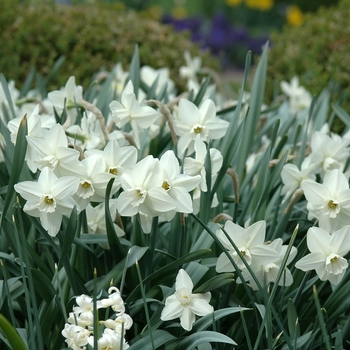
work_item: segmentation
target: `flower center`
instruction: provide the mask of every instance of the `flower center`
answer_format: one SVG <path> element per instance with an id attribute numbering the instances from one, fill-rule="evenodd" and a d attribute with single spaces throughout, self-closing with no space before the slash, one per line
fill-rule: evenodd
<path id="1" fill-rule="evenodd" d="M 109 173 L 113 175 L 117 175 L 118 174 L 118 170 L 117 167 L 110 167 L 109 169 Z"/>
<path id="2" fill-rule="evenodd" d="M 55 211 L 56 206 L 56 202 L 54 198 L 50 195 L 46 195 L 40 202 L 38 207 L 39 211 L 47 213 L 51 213 Z"/>
<path id="3" fill-rule="evenodd" d="M 86 199 L 94 195 L 94 191 L 95 192 L 93 187 L 91 181 L 87 180 L 82 180 L 78 189 L 77 194 L 80 197 L 84 199 Z"/>
<path id="4" fill-rule="evenodd" d="M 248 264 L 249 265 L 251 265 L 252 261 L 252 257 L 250 252 L 249 249 L 248 249 L 244 247 L 240 247 L 239 250 L 242 255 L 244 259 Z M 239 269 L 243 269 L 245 266 L 245 265 L 235 250 L 232 255 L 233 258 L 237 265 Z"/>
<path id="5" fill-rule="evenodd" d="M 334 200 L 329 200 L 327 204 L 327 205 L 329 209 L 327 211 L 326 209 L 328 216 L 329 214 L 329 218 L 333 218 L 333 219 L 337 217 L 337 215 L 340 211 L 340 206 L 338 201 Z"/>
<path id="6" fill-rule="evenodd" d="M 52 197 L 46 196 L 44 200 L 47 204 L 52 205 L 54 203 L 54 199 Z"/>
<path id="7" fill-rule="evenodd" d="M 198 126 L 193 129 L 193 130 L 195 134 L 200 134 L 202 130 L 202 127 L 200 126 Z"/>
<path id="8" fill-rule="evenodd" d="M 332 209 L 336 209 L 337 205 L 333 200 L 331 200 L 328 202 L 328 206 Z"/>
<path id="9" fill-rule="evenodd" d="M 170 185 L 167 181 L 164 181 L 162 185 L 162 186 L 167 192 L 169 190 L 171 186 Z"/>
<path id="10" fill-rule="evenodd" d="M 347 260 L 337 254 L 331 253 L 326 259 L 326 268 L 325 266 L 326 271 L 332 274 L 337 275 L 341 273 L 348 268 L 348 264 Z"/>

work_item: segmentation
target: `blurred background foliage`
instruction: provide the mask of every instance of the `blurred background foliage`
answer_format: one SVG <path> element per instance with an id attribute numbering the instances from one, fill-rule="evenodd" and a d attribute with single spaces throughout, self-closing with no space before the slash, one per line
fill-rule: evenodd
<path id="1" fill-rule="evenodd" d="M 243 67 L 247 51 L 251 50 L 255 56 L 260 55 L 263 46 L 268 39 L 272 48 L 269 60 L 268 95 L 272 98 L 274 88 L 279 81 L 291 79 L 295 75 L 300 75 L 302 83 L 315 95 L 333 78 L 341 88 L 347 87 L 350 80 L 349 39 L 350 0 L 330 0 L 218 0 L 214 1 L 194 0 L 14 0 L 2 0 L 0 15 L 0 70 L 9 79 L 14 79 L 19 86 L 33 67 L 44 77 L 48 75 L 54 64 L 61 56 L 66 57 L 59 72 L 52 80 L 52 85 L 63 85 L 70 75 L 75 75 L 78 83 L 87 86 L 97 70 L 109 70 L 120 60 L 127 70 L 136 43 L 140 50 L 141 64 L 158 68 L 166 66 L 171 69 L 170 75 L 180 91 L 184 83 L 178 76 L 179 67 L 185 64 L 183 54 L 186 49 L 194 56 L 201 55 L 204 67 L 224 72 L 239 71 Z"/>

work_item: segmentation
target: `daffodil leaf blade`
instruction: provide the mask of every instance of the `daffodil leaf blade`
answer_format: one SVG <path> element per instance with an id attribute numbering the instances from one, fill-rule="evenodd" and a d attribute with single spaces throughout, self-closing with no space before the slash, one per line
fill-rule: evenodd
<path id="1" fill-rule="evenodd" d="M 112 178 L 108 183 L 105 198 L 106 198 L 105 203 L 105 209 L 106 227 L 108 242 L 111 250 L 116 250 L 118 256 L 125 257 L 126 253 L 124 247 L 122 246 L 120 241 L 115 230 L 109 207 L 109 200 L 114 180 L 114 178 Z"/>
<path id="2" fill-rule="evenodd" d="M 201 102 L 208 87 L 211 80 L 210 76 L 209 76 L 205 78 L 205 79 L 202 83 L 198 92 L 193 102 L 198 107 Z"/>
<path id="3" fill-rule="evenodd" d="M 218 275 L 208 280 L 200 286 L 193 292 L 195 293 L 203 293 L 217 289 L 232 283 L 235 281 L 233 273 L 224 273 L 219 275 Z"/>
<path id="4" fill-rule="evenodd" d="M 214 311 L 213 314 L 209 314 L 205 316 L 202 317 L 195 322 L 193 326 L 193 330 L 196 332 L 200 332 L 206 329 L 211 326 L 212 326 L 213 322 L 213 319 L 218 320 L 222 318 L 230 315 L 236 313 L 244 311 L 251 310 L 251 309 L 243 307 L 227 307 L 229 308 L 224 308 Z"/>
<path id="5" fill-rule="evenodd" d="M 154 342 L 155 349 L 159 348 L 160 347 L 166 343 L 175 339 L 177 339 L 175 337 L 168 332 L 163 330 L 154 330 L 156 331 L 152 331 Z M 134 343 L 130 345 L 129 350 L 143 350 L 149 348 L 150 344 L 150 335 L 148 334 L 143 334 L 142 338 L 139 339 Z"/>
<path id="6" fill-rule="evenodd" d="M 32 268 L 31 271 L 36 290 L 42 297 L 44 301 L 48 304 L 50 304 L 56 294 L 56 291 L 51 283 L 51 282 L 47 276 L 39 270 Z"/>
<path id="7" fill-rule="evenodd" d="M 292 339 L 294 338 L 298 338 L 300 335 L 300 328 L 299 328 L 297 312 L 294 304 L 292 300 L 290 298 L 288 301 L 287 313 L 288 327 L 288 329 Z"/>
<path id="8" fill-rule="evenodd" d="M 12 349 L 21 350 L 28 350 L 25 344 L 15 328 L 13 327 L 4 315 L 0 314 L 0 330 L 7 340 L 12 348 Z"/>
<path id="9" fill-rule="evenodd" d="M 61 254 L 59 266 L 62 262 L 63 257 L 71 255 L 70 254 L 72 244 L 76 235 L 77 227 L 77 211 L 76 207 L 74 207 L 71 213 L 66 230 L 65 229 L 64 236 L 60 241 L 61 245 Z M 59 236 L 61 233 L 60 231 Z"/>
<path id="10" fill-rule="evenodd" d="M 232 339 L 227 336 L 217 332 L 211 331 L 200 331 L 202 332 L 197 332 L 188 336 L 184 339 L 178 343 L 174 350 L 191 350 L 195 348 L 197 346 L 204 343 L 209 343 L 213 342 L 230 344 L 233 345 L 237 345 Z"/>
<path id="11" fill-rule="evenodd" d="M 7 190 L 3 206 L 3 211 L 1 214 L 0 228 L 1 227 L 6 213 L 10 207 L 11 202 L 15 191 L 14 186 L 18 181 L 23 167 L 27 146 L 26 136 L 28 132 L 27 118 L 25 114 L 21 121 L 17 135 L 12 164 L 17 166 L 12 166 L 10 176 L 8 183 L 8 190 Z"/>
<path id="12" fill-rule="evenodd" d="M 134 53 L 130 64 L 130 80 L 132 81 L 134 89 L 134 93 L 137 99 L 138 95 L 138 91 L 140 86 L 140 61 L 138 45 L 135 45 Z"/>

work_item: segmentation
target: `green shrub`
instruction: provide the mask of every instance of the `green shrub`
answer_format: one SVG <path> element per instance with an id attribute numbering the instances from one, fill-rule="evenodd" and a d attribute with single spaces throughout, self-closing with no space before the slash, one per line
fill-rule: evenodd
<path id="1" fill-rule="evenodd" d="M 280 33 L 274 33 L 272 36 L 272 46 L 270 54 L 269 61 L 267 89 L 271 98 L 273 93 L 275 83 L 284 80 L 290 80 L 293 76 L 298 75 L 300 79 L 300 83 L 306 87 L 312 94 L 319 94 L 324 87 L 333 81 L 333 102 L 340 98 L 338 91 L 348 90 L 350 85 L 350 0 L 341 0 L 337 6 L 326 8 L 322 7 L 316 13 L 305 15 L 304 24 L 299 27 L 287 27 Z"/>
<path id="2" fill-rule="evenodd" d="M 169 67 L 171 71 L 171 76 L 179 87 L 184 83 L 178 76 L 179 67 L 185 63 L 183 56 L 184 50 L 189 50 L 192 56 L 202 55 L 203 66 L 215 69 L 219 68 L 218 60 L 208 53 L 200 52 L 199 46 L 192 43 L 187 33 L 175 33 L 172 28 L 161 24 L 153 20 L 139 17 L 135 12 L 123 10 L 120 4 L 99 4 L 76 6 L 63 6 L 41 3 L 33 5 L 10 0 L 3 0 L 4 5 L 0 15 L 0 72 L 4 73 L 7 79 L 13 79 L 20 84 L 23 83 L 32 66 L 44 77 L 50 72 L 55 62 L 63 55 L 65 59 L 60 71 L 51 82 L 52 86 L 63 85 L 70 75 L 75 75 L 77 83 L 88 87 L 92 77 L 102 67 L 109 70 L 120 60 L 126 70 L 134 51 L 135 45 L 139 45 L 141 65 L 149 65 L 155 68 Z"/>

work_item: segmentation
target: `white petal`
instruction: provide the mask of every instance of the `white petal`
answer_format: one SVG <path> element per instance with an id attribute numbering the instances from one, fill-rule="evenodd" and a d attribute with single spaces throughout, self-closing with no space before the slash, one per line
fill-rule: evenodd
<path id="1" fill-rule="evenodd" d="M 195 316 L 191 310 L 189 306 L 183 308 L 183 312 L 180 318 L 180 323 L 181 325 L 185 330 L 190 331 L 192 328 L 192 326 L 195 321 Z"/>
<path id="2" fill-rule="evenodd" d="M 181 316 L 183 311 L 183 307 L 181 303 L 179 302 L 175 296 L 176 295 L 170 295 L 166 300 L 164 309 L 163 309 L 160 317 L 162 321 L 166 321 L 171 320 L 177 318 Z"/>
<path id="3" fill-rule="evenodd" d="M 202 298 L 201 299 L 200 294 L 196 294 L 192 295 L 192 302 L 190 306 L 191 310 L 195 315 L 200 316 L 204 316 L 208 314 L 213 312 L 213 307 L 208 303 L 207 298 Z M 210 298 L 210 292 L 209 294 L 209 300 Z"/>
<path id="4" fill-rule="evenodd" d="M 191 279 L 184 269 L 180 269 L 177 275 L 175 285 L 175 289 L 178 290 L 184 288 L 190 289 L 192 292 L 193 286 L 193 284 Z"/>
<path id="5" fill-rule="evenodd" d="M 320 270 L 325 270 L 325 256 L 321 253 L 310 253 L 298 261 L 296 262 L 295 267 L 303 271 L 315 270 L 322 269 Z"/>
<path id="6" fill-rule="evenodd" d="M 331 253 L 329 245 L 331 239 L 331 235 L 326 231 L 323 229 L 315 227 L 313 227 L 308 230 L 307 235 L 307 245 L 310 252 L 315 253 L 321 253 L 325 256 L 329 255 L 329 253 Z"/>

